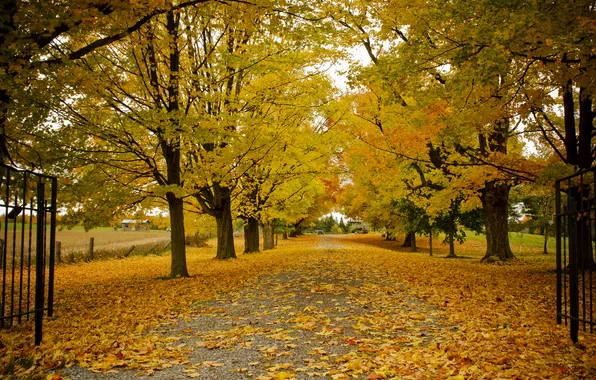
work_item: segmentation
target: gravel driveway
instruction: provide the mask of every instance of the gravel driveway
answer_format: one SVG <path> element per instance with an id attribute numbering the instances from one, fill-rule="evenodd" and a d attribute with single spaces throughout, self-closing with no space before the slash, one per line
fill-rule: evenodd
<path id="1" fill-rule="evenodd" d="M 154 372 L 150 363 L 139 363 L 139 370 L 125 370 L 100 374 L 78 367 L 66 368 L 61 374 L 72 379 L 135 379 L 149 377 L 156 379 L 185 379 L 197 377 L 203 379 L 281 379 L 319 377 L 338 379 L 351 378 L 366 378 L 378 365 L 379 358 L 401 350 L 408 350 L 431 343 L 440 329 L 450 328 L 439 312 L 420 299 L 409 295 L 405 285 L 390 282 L 382 276 L 384 271 L 372 270 L 366 274 L 342 260 L 341 241 L 323 236 L 319 248 L 328 250 L 329 255 L 295 270 L 262 276 L 246 284 L 241 290 L 224 295 L 212 301 L 195 304 L 194 316 L 162 328 L 158 333 L 170 339 L 172 347 L 186 347 L 189 354 L 182 360 L 172 360 L 171 367 Z"/>

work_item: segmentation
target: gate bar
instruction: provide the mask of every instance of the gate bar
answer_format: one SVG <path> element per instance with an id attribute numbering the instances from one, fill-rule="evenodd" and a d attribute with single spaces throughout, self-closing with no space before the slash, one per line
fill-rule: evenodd
<path id="1" fill-rule="evenodd" d="M 42 322 L 44 310 L 44 272 L 44 233 L 43 233 L 45 226 L 44 196 L 45 185 L 41 180 L 38 182 L 37 195 L 37 205 L 38 209 L 37 218 L 36 249 L 36 277 L 35 300 L 35 345 L 39 345 L 41 343 L 42 335 Z"/>
<path id="2" fill-rule="evenodd" d="M 57 199 L 57 178 L 52 178 L 51 192 L 50 225 L 50 251 L 49 264 L 48 295 L 48 316 L 53 317 L 54 291 L 54 276 L 55 254 L 56 229 Z"/>
<path id="3" fill-rule="evenodd" d="M 562 324 L 562 274 L 560 270 L 556 270 L 556 318 L 557 324 Z M 562 216 L 557 213 L 555 217 L 556 253 L 556 264 L 557 268 L 561 268 L 561 253 L 562 255 L 561 246 L 561 238 L 562 234 L 561 222 Z M 561 203 L 560 188 L 560 183 L 558 180 L 555 184 L 556 198 L 556 210 L 560 210 Z"/>
<path id="4" fill-rule="evenodd" d="M 569 287 L 572 290 L 569 295 L 570 311 L 570 334 L 571 340 L 576 344 L 578 340 L 579 322 L 579 291 L 572 291 L 578 288 L 578 267 L 577 258 L 578 254 L 577 237 L 577 232 L 576 219 L 570 217 L 568 218 L 569 242 Z M 577 210 L 576 201 L 573 196 L 568 196 L 568 207 L 570 212 L 573 212 Z"/>
<path id="5" fill-rule="evenodd" d="M 1 304 L 0 319 L 0 328 L 3 328 L 5 325 L 5 311 L 6 289 L 6 276 L 7 266 L 8 244 L 8 218 L 4 217 L 4 241 L 1 254 L 2 258 L 0 262 L 2 265 L 2 291 L 0 303 Z M 10 195 L 9 191 L 10 183 L 10 169 L 6 166 L 6 194 L 5 215 L 8 215 L 9 211 L 8 210 L 8 200 Z"/>

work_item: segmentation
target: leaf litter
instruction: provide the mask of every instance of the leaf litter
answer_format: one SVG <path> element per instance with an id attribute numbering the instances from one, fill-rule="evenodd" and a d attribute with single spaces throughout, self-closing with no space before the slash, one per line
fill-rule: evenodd
<path id="1" fill-rule="evenodd" d="M 335 379 L 359 378 L 364 379 L 480 379 L 591 378 L 596 372 L 594 336 L 585 335 L 576 347 L 569 343 L 566 330 L 554 324 L 554 276 L 548 263 L 521 263 L 504 266 L 486 265 L 471 261 L 443 260 L 419 254 L 391 251 L 361 244 L 375 235 L 342 239 L 330 248 L 318 236 L 290 240 L 272 252 L 247 255 L 230 262 L 207 260 L 208 252 L 191 252 L 188 265 L 196 276 L 189 279 L 155 280 L 166 261 L 141 259 L 118 261 L 113 267 L 101 268 L 94 263 L 58 268 L 73 276 L 62 286 L 58 317 L 46 322 L 44 342 L 39 348 L 28 347 L 13 331 L 2 331 L 3 352 L 15 357 L 28 355 L 34 357 L 34 366 L 15 370 L 19 376 L 44 371 L 54 378 L 92 379 L 153 377 L 167 379 L 203 378 L 208 379 L 285 379 L 319 377 Z"/>

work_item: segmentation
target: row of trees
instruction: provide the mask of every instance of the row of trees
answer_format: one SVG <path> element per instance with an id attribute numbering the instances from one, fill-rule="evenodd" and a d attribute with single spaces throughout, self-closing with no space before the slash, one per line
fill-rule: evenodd
<path id="1" fill-rule="evenodd" d="M 90 227 L 109 220 L 123 209 L 166 207 L 170 215 L 172 260 L 170 276 L 187 276 L 184 215 L 187 211 L 212 216 L 217 222 L 217 259 L 236 258 L 233 237 L 233 218 L 243 218 L 246 225 L 246 253 L 259 250 L 258 223 L 268 232 L 278 220 L 295 225 L 318 209 L 326 186 L 319 178 L 322 172 L 333 177 L 327 166 L 337 146 L 326 116 L 332 112 L 333 87 L 323 72 L 333 54 L 320 43 L 327 33 L 320 27 L 314 34 L 308 8 L 281 1 L 260 3 L 205 1 L 173 2 L 149 1 L 134 5 L 112 1 L 34 4 L 13 1 L 2 24 L 5 29 L 2 42 L 4 100 L 0 122 L 5 140 L 4 151 L 17 165 L 34 167 L 59 176 L 63 183 L 60 200 L 69 220 Z"/>
<path id="2" fill-rule="evenodd" d="M 184 212 L 208 214 L 217 220 L 218 259 L 235 257 L 231 221 L 236 216 L 246 221 L 246 252 L 258 250 L 258 224 L 263 224 L 267 237 L 278 222 L 297 231 L 308 218 L 326 213 L 325 207 L 342 183 L 344 207 L 349 216 L 362 216 L 372 225 L 407 233 L 407 244 L 415 246 L 415 234 L 440 229 L 446 232 L 450 244 L 463 237 L 462 227 L 486 231 L 488 257 L 513 258 L 507 235 L 508 204 L 511 189 L 521 184 L 547 183 L 573 169 L 593 166 L 594 4 L 590 1 L 516 2 L 427 0 L 414 2 L 401 0 L 269 1 L 143 1 L 137 2 L 76 0 L 68 3 L 49 1 L 40 4 L 8 0 L 0 24 L 0 143 L 4 159 L 57 174 L 65 182 L 61 198 L 73 220 L 92 227 L 124 207 L 168 207 L 172 233 L 172 276 L 186 276 Z M 352 62 L 349 75 L 351 92 L 340 97 L 324 72 L 332 62 L 354 47 L 365 50 L 371 63 Z M 341 181 L 333 177 L 336 167 L 347 175 Z M 535 151 L 526 151 L 530 141 Z"/>
<path id="3" fill-rule="evenodd" d="M 445 232 L 453 254 L 453 241 L 462 237 L 463 228 L 483 229 L 487 239 L 486 258 L 493 256 L 503 260 L 513 258 L 508 239 L 508 208 L 511 188 L 523 185 L 527 193 L 552 192 L 553 179 L 563 177 L 574 170 L 592 167 L 595 154 L 594 142 L 595 44 L 594 1 L 519 1 L 515 2 L 430 0 L 414 2 L 398 0 L 358 2 L 346 0 L 335 20 L 351 38 L 352 46 L 361 46 L 370 57 L 370 64 L 352 67 L 351 77 L 356 93 L 345 105 L 353 111 L 343 125 L 355 138 L 344 158 L 352 176 L 352 183 L 344 196 L 345 213 L 363 216 L 371 222 L 383 225 L 391 232 L 406 231 L 406 245 L 415 245 L 415 233 L 427 233 L 434 227 Z M 552 219 L 552 208 L 545 220 Z"/>

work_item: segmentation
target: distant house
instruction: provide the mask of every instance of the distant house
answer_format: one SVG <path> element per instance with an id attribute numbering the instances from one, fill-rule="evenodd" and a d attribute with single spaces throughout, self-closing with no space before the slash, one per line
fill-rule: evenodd
<path id="1" fill-rule="evenodd" d="M 359 218 L 349 218 L 346 224 L 351 231 L 368 233 L 369 229 L 369 225 L 361 219 Z"/>
<path id="2" fill-rule="evenodd" d="M 126 219 L 122 220 L 121 225 L 122 231 L 134 231 L 149 230 L 150 228 L 149 224 L 149 220 L 139 220 L 129 219 Z"/>
<path id="3" fill-rule="evenodd" d="M 519 203 L 514 203 L 511 207 L 511 211 L 509 215 L 509 221 L 512 222 L 517 223 L 521 223 L 525 220 L 531 218 L 531 215 L 525 213 L 525 208 L 523 203 L 521 202 L 517 202 Z"/>

